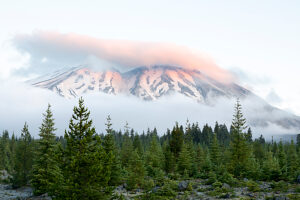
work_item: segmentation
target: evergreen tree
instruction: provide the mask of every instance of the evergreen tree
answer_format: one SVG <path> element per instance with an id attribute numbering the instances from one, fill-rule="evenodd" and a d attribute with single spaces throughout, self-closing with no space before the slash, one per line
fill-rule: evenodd
<path id="1" fill-rule="evenodd" d="M 277 154 L 279 166 L 281 171 L 282 177 L 285 177 L 287 174 L 287 165 L 286 154 L 285 154 L 282 141 L 280 141 L 278 147 L 278 156 Z"/>
<path id="2" fill-rule="evenodd" d="M 149 175 L 155 177 L 160 170 L 163 170 L 164 164 L 164 157 L 162 149 L 160 144 L 158 143 L 157 136 L 153 135 L 152 134 L 152 139 L 150 145 L 149 151 L 147 152 L 146 161 L 147 170 Z"/>
<path id="3" fill-rule="evenodd" d="M 240 103 L 238 99 L 235 108 L 235 112 L 232 123 L 232 131 L 230 147 L 230 159 L 229 168 L 231 173 L 238 177 L 242 175 L 242 173 L 246 173 L 246 168 L 249 156 L 251 153 L 249 151 L 243 131 L 247 128 L 246 123 L 246 119 L 243 117 L 241 104 Z"/>
<path id="4" fill-rule="evenodd" d="M 183 131 L 179 126 L 177 122 L 176 125 L 173 129 L 171 133 L 170 145 L 170 149 L 172 153 L 173 153 L 175 158 L 178 159 L 179 154 L 181 150 L 184 140 L 184 133 Z"/>
<path id="5" fill-rule="evenodd" d="M 121 153 L 121 155 L 122 167 L 123 165 L 126 169 L 128 167 L 130 158 L 131 158 L 131 155 L 133 151 L 133 146 L 131 138 L 129 136 L 129 131 L 130 130 L 126 129 L 126 126 L 128 126 L 128 124 L 125 126 L 125 135 L 124 133 L 122 144 Z"/>
<path id="6" fill-rule="evenodd" d="M 106 154 L 104 162 L 104 173 L 106 173 L 105 177 L 109 179 L 110 180 L 106 180 L 110 186 L 116 186 L 120 181 L 121 172 L 121 167 L 119 158 L 113 135 L 112 125 L 110 116 L 107 117 L 106 128 L 106 133 L 107 133 L 104 138 L 103 146 Z"/>
<path id="7" fill-rule="evenodd" d="M 250 143 L 251 141 L 252 143 L 252 131 L 250 127 L 249 126 L 247 133 L 246 132 L 245 137 L 246 141 Z"/>
<path id="8" fill-rule="evenodd" d="M 290 179 L 290 180 L 294 180 L 296 179 L 296 175 L 299 164 L 298 163 L 298 159 L 296 151 L 296 148 L 294 144 L 293 140 L 292 140 L 288 147 L 287 160 L 287 172 Z"/>
<path id="9" fill-rule="evenodd" d="M 92 120 L 89 119 L 90 113 L 84 105 L 84 101 L 80 97 L 78 107 L 74 107 L 72 117 L 69 124 L 69 130 L 65 132 L 65 138 L 67 142 L 66 150 L 64 154 L 66 162 L 64 172 L 65 186 L 62 192 L 64 193 L 65 199 L 101 199 L 105 198 L 106 187 L 109 179 L 104 172 L 104 165 L 103 160 L 105 157 L 105 153 L 101 144 L 101 139 L 96 133 L 95 128 L 92 127 Z"/>
<path id="10" fill-rule="evenodd" d="M 280 167 L 277 159 L 273 157 L 273 153 L 269 151 L 267 154 L 266 159 L 263 164 L 262 169 L 262 175 L 264 180 L 271 180 L 278 181 L 281 175 Z"/>
<path id="11" fill-rule="evenodd" d="M 40 128 L 40 134 L 39 132 L 40 139 L 38 142 L 38 149 L 36 152 L 36 159 L 33 166 L 33 177 L 31 182 L 34 189 L 34 195 L 40 195 L 46 193 L 53 195 L 57 194 L 57 192 L 62 183 L 63 178 L 61 170 L 59 167 L 55 152 L 56 145 L 55 142 L 55 133 L 56 128 L 54 126 L 54 122 L 53 115 L 49 104 L 45 114 L 43 114 L 44 117 L 43 122 Z"/>
<path id="12" fill-rule="evenodd" d="M 181 150 L 179 154 L 178 161 L 178 172 L 183 175 L 185 173 L 190 174 L 190 171 L 192 166 L 192 162 L 191 162 L 192 160 L 190 154 L 190 152 L 188 151 L 186 143 L 183 143 Z"/>
<path id="13" fill-rule="evenodd" d="M 12 155 L 10 147 L 9 138 L 9 134 L 7 130 L 4 130 L 0 142 L 0 169 L 4 169 L 8 171 L 9 173 L 12 169 Z"/>
<path id="14" fill-rule="evenodd" d="M 31 136 L 29 132 L 27 123 L 25 123 L 23 128 L 21 132 L 21 137 L 18 143 L 16 151 L 16 161 L 12 181 L 14 189 L 15 188 L 27 185 L 30 179 L 31 175 L 32 164 L 33 158 L 32 144 L 32 140 Z"/>
<path id="15" fill-rule="evenodd" d="M 129 172 L 129 176 L 127 181 L 128 183 L 129 189 L 133 189 L 137 188 L 141 186 L 143 182 L 145 174 L 144 162 L 143 161 L 140 157 L 136 149 L 132 154 L 129 161 L 129 166 L 128 170 Z"/>
<path id="16" fill-rule="evenodd" d="M 219 168 L 221 156 L 218 142 L 216 134 L 214 134 L 211 145 L 210 146 L 210 156 L 211 162 L 213 165 L 214 170 L 217 170 L 218 166 Z"/>

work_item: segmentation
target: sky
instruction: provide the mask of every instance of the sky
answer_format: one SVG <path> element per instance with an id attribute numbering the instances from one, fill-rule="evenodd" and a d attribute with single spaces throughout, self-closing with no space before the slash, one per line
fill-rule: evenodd
<path id="1" fill-rule="evenodd" d="M 38 40 L 44 34 L 56 34 L 57 38 L 68 35 L 89 38 L 99 41 L 122 41 L 123 43 L 138 44 L 140 49 L 146 44 L 160 44 L 167 44 L 172 47 L 187 49 L 191 52 L 200 52 L 198 55 L 220 71 L 225 70 L 237 77 L 237 81 L 273 105 L 296 114 L 300 116 L 300 90 L 299 86 L 300 62 L 299 56 L 300 50 L 300 2 L 296 0 L 285 1 L 275 0 L 250 0 L 246 1 L 230 0 L 225 1 L 219 0 L 155 1 L 124 0 L 120 1 L 68 1 L 54 0 L 50 1 L 32 0 L 23 1 L 9 0 L 0 0 L 0 85 L 10 81 L 24 80 L 32 75 L 45 73 L 57 67 L 77 64 L 76 56 L 78 52 L 59 57 L 55 47 L 52 52 L 43 51 L 53 44 L 52 39 Z M 57 42 L 56 47 L 61 47 L 61 42 Z M 29 68 L 34 74 L 28 74 Z"/>

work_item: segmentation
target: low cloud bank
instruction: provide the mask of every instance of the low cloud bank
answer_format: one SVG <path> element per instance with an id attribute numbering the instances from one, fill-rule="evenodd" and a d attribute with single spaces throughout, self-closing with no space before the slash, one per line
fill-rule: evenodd
<path id="1" fill-rule="evenodd" d="M 90 109 L 92 119 L 99 134 L 105 130 L 105 120 L 108 115 L 111 115 L 114 129 L 118 130 L 122 130 L 127 120 L 131 127 L 140 133 L 148 128 L 152 128 L 156 127 L 161 135 L 164 134 L 167 128 L 172 128 L 176 121 L 184 125 L 188 118 L 191 123 L 196 122 L 201 126 L 207 123 L 213 127 L 215 122 L 224 123 L 229 127 L 232 119 L 234 100 L 220 99 L 215 103 L 215 106 L 206 106 L 198 103 L 182 95 L 177 95 L 167 96 L 156 101 L 150 102 L 146 102 L 134 97 L 109 95 L 101 93 L 93 94 L 89 94 L 84 96 L 86 106 Z M 49 102 L 52 106 L 57 128 L 56 135 L 64 135 L 64 131 L 67 127 L 72 114 L 72 107 L 77 104 L 78 99 L 65 99 L 48 90 L 37 88 L 33 88 L 23 83 L 15 82 L 10 82 L 0 82 L 1 86 L 0 92 L 1 98 L 0 110 L 2 111 L 0 115 L 0 130 L 8 129 L 11 132 L 15 132 L 16 135 L 20 135 L 20 131 L 25 121 L 29 124 L 30 131 L 36 138 L 38 135 L 38 129 L 42 120 L 42 114 L 46 109 Z M 268 139 L 273 135 L 297 133 L 293 130 L 289 130 L 272 124 L 264 128 L 258 127 L 251 127 L 254 131 L 254 138 L 262 134 Z M 263 120 L 268 114 L 257 115 L 257 111 L 252 108 L 257 106 L 249 101 L 243 102 L 243 106 L 246 118 L 250 121 L 255 117 L 259 117 Z"/>

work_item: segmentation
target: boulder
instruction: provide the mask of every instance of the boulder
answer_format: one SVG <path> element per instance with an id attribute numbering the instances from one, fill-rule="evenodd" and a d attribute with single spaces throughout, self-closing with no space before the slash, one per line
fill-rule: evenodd
<path id="1" fill-rule="evenodd" d="M 223 183 L 223 186 L 222 187 L 226 189 L 230 189 L 231 188 L 230 185 L 226 184 L 228 183 Z"/>
<path id="2" fill-rule="evenodd" d="M 181 192 L 182 191 L 186 190 L 188 186 L 188 181 L 181 181 L 180 183 L 179 181 L 178 188 Z"/>
<path id="3" fill-rule="evenodd" d="M 299 185 L 300 183 L 300 175 L 298 175 L 297 180 L 296 180 Z"/>

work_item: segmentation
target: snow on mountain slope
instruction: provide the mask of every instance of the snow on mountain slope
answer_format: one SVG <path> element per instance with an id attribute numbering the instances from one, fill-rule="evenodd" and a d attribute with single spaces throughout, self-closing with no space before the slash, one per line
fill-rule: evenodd
<path id="1" fill-rule="evenodd" d="M 250 91 L 242 87 L 235 83 L 230 83 L 226 84 L 213 79 L 206 76 L 199 71 L 193 70 L 189 70 L 178 67 L 168 66 L 154 66 L 152 67 L 139 67 L 123 73 L 116 70 L 95 71 L 89 68 L 84 67 L 80 67 L 68 69 L 64 69 L 30 81 L 33 86 L 49 89 L 66 98 L 73 98 L 81 96 L 86 93 L 101 92 L 114 95 L 123 94 L 130 96 L 135 96 L 141 99 L 149 101 L 156 100 L 167 95 L 170 96 L 175 93 L 179 93 L 191 98 L 200 103 L 204 104 L 213 105 L 215 100 L 220 98 L 231 99 L 239 98 L 248 102 L 245 106 L 251 114 L 248 114 L 249 124 L 256 127 L 266 127 L 271 124 L 275 124 L 286 129 L 300 129 L 300 117 L 294 115 L 285 111 L 276 108 L 270 105 Z"/>
<path id="2" fill-rule="evenodd" d="M 139 67 L 124 73 L 111 70 L 97 72 L 90 69 L 82 67 L 78 68 L 73 68 L 68 71 L 59 71 L 47 77 L 41 77 L 38 79 L 30 82 L 35 86 L 49 89 L 56 92 L 63 97 L 70 98 L 76 97 L 89 92 L 104 92 L 110 94 L 114 94 L 123 93 L 129 95 L 133 95 L 145 100 L 154 100 L 166 95 L 176 92 L 183 94 L 196 100 L 203 103 L 208 103 L 209 97 L 225 96 L 226 97 L 243 97 L 251 92 L 233 83 L 229 84 L 224 84 L 210 78 L 195 70 L 188 70 L 177 67 L 167 66 L 154 66 L 152 67 Z"/>

